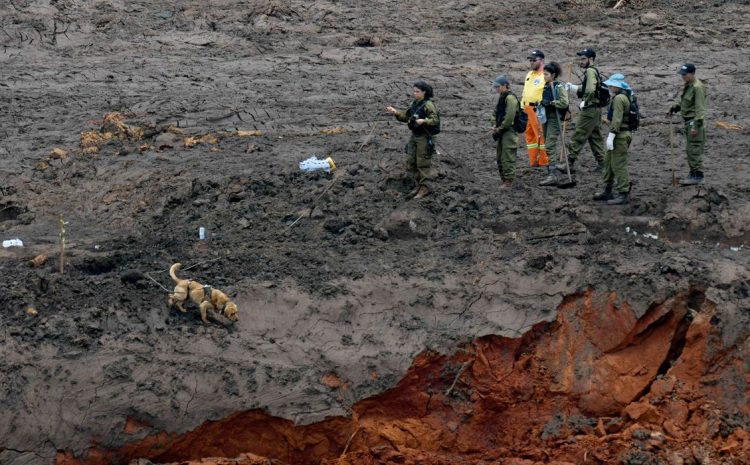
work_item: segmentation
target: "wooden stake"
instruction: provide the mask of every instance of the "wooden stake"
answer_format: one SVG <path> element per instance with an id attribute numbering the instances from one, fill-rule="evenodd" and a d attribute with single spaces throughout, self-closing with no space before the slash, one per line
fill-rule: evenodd
<path id="1" fill-rule="evenodd" d="M 65 243 L 65 223 L 62 215 L 60 215 L 59 223 L 59 227 L 60 233 L 59 231 L 60 245 L 60 273 L 63 274 L 64 272 L 64 265 Z"/>
<path id="2" fill-rule="evenodd" d="M 672 186 L 678 186 L 678 184 L 675 172 L 676 158 L 674 147 L 674 134 L 672 114 L 670 112 L 669 119 L 669 136 L 670 148 L 671 168 L 672 182 Z"/>
<path id="3" fill-rule="evenodd" d="M 562 132 L 563 138 L 563 146 L 564 144 L 564 137 L 566 132 L 568 119 L 571 117 L 570 112 L 567 113 L 566 118 L 563 122 Z M 573 67 L 572 63 L 568 63 L 568 77 L 567 82 L 571 82 L 572 78 L 572 67 Z M 564 161 L 564 155 L 561 150 L 559 158 L 559 162 Z M 569 103 L 570 101 L 570 95 L 569 97 Z M 564 146 L 562 150 L 565 150 Z"/>

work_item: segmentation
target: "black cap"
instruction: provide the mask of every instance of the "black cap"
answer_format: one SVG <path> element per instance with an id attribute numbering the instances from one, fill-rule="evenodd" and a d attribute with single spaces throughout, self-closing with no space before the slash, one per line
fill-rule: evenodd
<path id="1" fill-rule="evenodd" d="M 545 57 L 544 53 L 541 50 L 537 49 L 533 49 L 526 58 L 531 59 L 544 59 Z"/>
<path id="2" fill-rule="evenodd" d="M 688 63 L 681 66 L 678 72 L 678 74 L 683 75 L 683 76 L 687 74 L 694 74 L 696 70 L 696 69 L 695 65 L 691 64 Z"/>
<path id="3" fill-rule="evenodd" d="M 596 58 L 596 53 L 594 49 L 590 48 L 584 48 L 584 49 L 578 52 L 577 53 L 578 56 L 584 56 L 590 58 Z"/>

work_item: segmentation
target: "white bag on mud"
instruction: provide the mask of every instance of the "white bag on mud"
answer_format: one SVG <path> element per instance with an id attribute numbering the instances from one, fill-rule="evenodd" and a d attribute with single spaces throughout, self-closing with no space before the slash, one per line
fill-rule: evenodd
<path id="1" fill-rule="evenodd" d="M 327 172 L 335 171 L 336 167 L 335 163 L 331 157 L 324 159 L 318 159 L 316 155 L 309 158 L 300 162 L 299 165 L 301 172 L 310 172 L 320 170 Z"/>
<path id="2" fill-rule="evenodd" d="M 19 239 L 15 238 L 17 239 L 3 240 L 2 244 L 4 248 L 15 247 L 23 247 L 23 242 Z"/>

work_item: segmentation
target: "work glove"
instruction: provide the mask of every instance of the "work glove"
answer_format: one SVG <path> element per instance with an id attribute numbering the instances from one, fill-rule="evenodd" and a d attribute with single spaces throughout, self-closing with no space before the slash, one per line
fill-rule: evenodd
<path id="1" fill-rule="evenodd" d="M 502 134 L 496 131 L 495 131 L 492 133 L 492 137 L 494 141 L 496 141 L 500 140 Z"/>
<path id="2" fill-rule="evenodd" d="M 608 135 L 606 142 L 606 149 L 611 152 L 614 148 L 614 141 L 616 134 L 611 132 Z"/>
<path id="3" fill-rule="evenodd" d="M 579 107 L 582 111 L 584 109 L 585 105 L 585 101 L 581 101 L 579 105 Z"/>
<path id="4" fill-rule="evenodd" d="M 566 91 L 571 91 L 577 92 L 579 88 L 579 86 L 571 83 L 569 82 L 565 83 L 565 85 Z"/>
<path id="5" fill-rule="evenodd" d="M 680 105 L 678 104 L 673 104 L 670 108 L 669 113 L 676 113 L 680 111 Z"/>

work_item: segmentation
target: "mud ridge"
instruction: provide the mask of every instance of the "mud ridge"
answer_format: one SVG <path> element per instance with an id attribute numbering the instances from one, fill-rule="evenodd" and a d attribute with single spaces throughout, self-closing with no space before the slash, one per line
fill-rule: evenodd
<path id="1" fill-rule="evenodd" d="M 480 337 L 450 356 L 424 351 L 415 360 L 403 379 L 391 390 L 351 405 L 351 417 L 334 417 L 302 427 L 259 411 L 242 412 L 201 426 L 185 435 L 152 435 L 118 450 L 91 449 L 86 458 L 76 458 L 68 453 L 58 455 L 57 463 L 62 465 L 125 462 L 138 458 L 160 463 L 189 461 L 205 457 L 234 457 L 247 454 L 295 464 L 346 463 L 359 464 L 383 455 L 400 456 L 408 463 L 424 459 L 428 463 L 482 463 L 487 460 L 531 459 L 539 463 L 580 463 L 595 442 L 598 460 L 620 460 L 639 440 L 657 438 L 658 447 L 648 446 L 641 451 L 652 460 L 665 460 L 683 452 L 690 442 L 667 429 L 656 412 L 665 396 L 693 401 L 710 402 L 703 394 L 692 392 L 694 380 L 673 375 L 673 368 L 701 361 L 684 360 L 684 347 L 697 348 L 687 337 L 694 318 L 711 319 L 712 308 L 703 305 L 704 293 L 697 287 L 655 304 L 641 318 L 635 318 L 627 303 L 618 299 L 615 293 L 598 294 L 590 290 L 563 300 L 554 323 L 541 323 L 516 339 L 491 336 Z M 710 437 L 701 439 L 709 455 L 739 457 L 750 447 L 749 441 L 727 455 L 723 441 Z M 324 381 L 341 397 L 348 396 L 346 383 L 331 374 Z M 578 440 L 567 444 L 559 442 L 573 432 Z M 725 367 L 729 356 L 712 362 Z M 704 376 L 717 368 L 704 365 Z M 742 429 L 731 432 L 736 437 L 745 437 Z M 247 457 L 238 463 L 253 463 Z"/>

